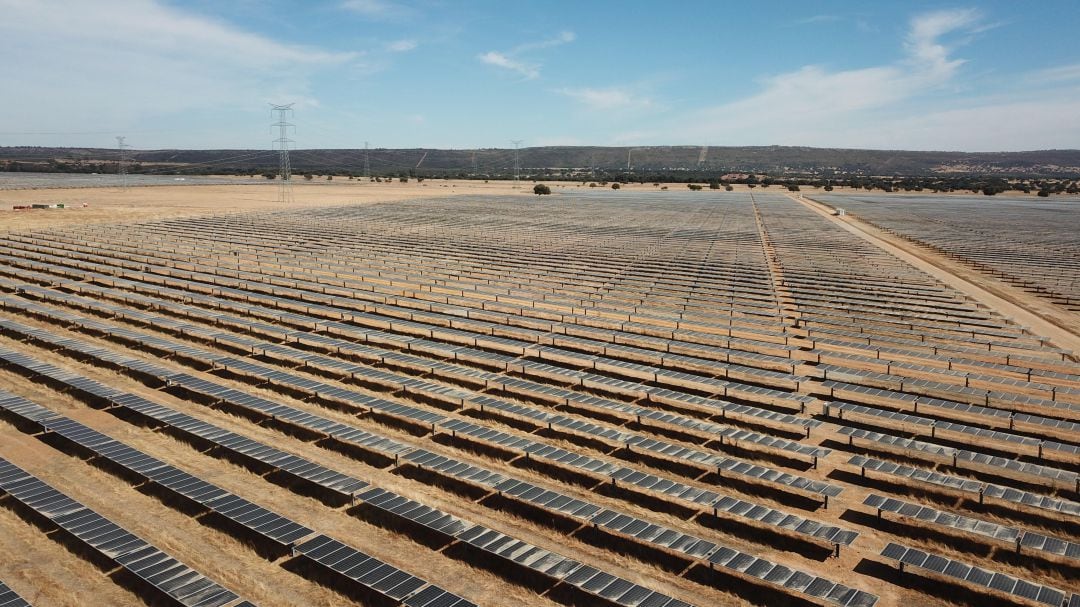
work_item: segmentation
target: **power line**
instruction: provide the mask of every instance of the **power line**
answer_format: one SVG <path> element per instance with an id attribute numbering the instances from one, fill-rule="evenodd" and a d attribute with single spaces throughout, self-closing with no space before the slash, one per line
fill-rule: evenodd
<path id="1" fill-rule="evenodd" d="M 272 125 L 278 127 L 278 138 L 273 142 L 279 152 L 280 185 L 278 201 L 283 204 L 294 202 L 291 184 L 291 168 L 289 156 L 289 143 L 295 143 L 287 137 L 288 128 L 292 126 L 295 131 L 295 126 L 287 121 L 287 116 L 293 112 L 292 103 L 284 105 L 271 104 L 272 112 L 277 114 L 278 121 Z"/>

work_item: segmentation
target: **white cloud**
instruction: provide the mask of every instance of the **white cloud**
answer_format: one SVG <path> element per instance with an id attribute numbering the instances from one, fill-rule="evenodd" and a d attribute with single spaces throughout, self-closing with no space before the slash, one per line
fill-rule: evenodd
<path id="1" fill-rule="evenodd" d="M 576 40 L 576 34 L 571 31 L 562 31 L 556 36 L 546 40 L 530 43 L 525 43 L 515 47 L 511 54 L 517 54 L 530 51 L 558 46 L 572 42 Z"/>
<path id="2" fill-rule="evenodd" d="M 625 89 L 619 88 L 564 88 L 556 91 L 575 100 L 593 110 L 610 110 L 632 108 L 647 108 L 653 105 L 651 99 L 640 97 Z"/>
<path id="3" fill-rule="evenodd" d="M 418 42 L 410 39 L 402 39 L 387 44 L 386 49 L 392 52 L 407 52 L 416 49 L 418 46 Z"/>
<path id="4" fill-rule="evenodd" d="M 0 35 L 9 51 L 6 61 L 0 63 L 0 78 L 6 90 L 20 92 L 9 98 L 7 116 L 0 119 L 0 132 L 14 125 L 44 127 L 57 131 L 84 130 L 87 123 L 117 128 L 171 114 L 195 111 L 263 111 L 266 101 L 297 102 L 297 107 L 311 107 L 317 103 L 307 84 L 309 73 L 349 64 L 357 55 L 281 43 L 225 23 L 151 0 L 113 0 L 107 3 L 92 3 L 79 0 L 0 0 Z"/>
<path id="5" fill-rule="evenodd" d="M 1076 64 L 1060 66 L 1038 70 L 1030 75 L 1030 80 L 1039 83 L 1059 83 L 1080 80 L 1080 63 Z"/>
<path id="6" fill-rule="evenodd" d="M 540 64 L 525 62 L 515 57 L 520 54 L 567 44 L 576 40 L 576 34 L 570 31 L 562 31 L 556 36 L 542 41 L 520 44 L 508 52 L 490 51 L 479 55 L 478 58 L 481 62 L 518 73 L 526 80 L 530 80 L 538 78 L 540 74 Z"/>
<path id="7" fill-rule="evenodd" d="M 944 78 L 951 77 L 964 60 L 949 60 L 949 49 L 940 42 L 940 38 L 947 34 L 973 26 L 980 20 L 980 14 L 975 9 L 956 9 L 925 13 L 912 19 L 910 29 L 904 46 L 917 66 L 937 77 Z"/>
<path id="8" fill-rule="evenodd" d="M 903 55 L 896 62 L 838 71 L 817 65 L 807 65 L 792 71 L 763 78 L 757 93 L 660 123 L 655 129 L 629 131 L 615 136 L 612 142 L 631 145 L 672 141 L 706 141 L 736 145 L 802 145 L 889 149 L 919 149 L 992 151 L 1075 147 L 1080 135 L 1080 64 L 1059 66 L 1031 72 L 1026 79 L 1029 85 L 1018 89 L 1002 88 L 980 97 L 955 95 L 955 90 L 962 90 L 964 59 L 954 56 L 954 48 L 970 37 L 998 26 L 985 23 L 979 11 L 961 9 L 923 13 L 912 18 L 902 44 Z M 618 104 L 622 98 L 616 94 L 595 96 L 596 104 Z"/>
<path id="9" fill-rule="evenodd" d="M 967 151 L 1011 151 L 1037 149 L 1073 149 L 1080 138 L 1080 89 L 1073 89 L 1055 99 L 1033 98 L 1010 101 L 969 101 L 961 107 L 911 115 L 879 124 L 860 134 L 851 130 L 844 135 L 862 147 Z"/>
<path id="10" fill-rule="evenodd" d="M 212 19 L 184 12 L 154 0 L 114 0 L 103 6 L 74 0 L 44 0 L 29 2 L 14 0 L 0 0 L 5 19 L 0 24 L 0 28 L 9 34 L 36 43 L 47 41 L 57 45 L 70 44 L 107 44 L 120 51 L 136 50 L 159 55 L 182 54 L 199 59 L 213 58 L 249 67 L 260 67 L 279 62 L 311 64 L 342 62 L 352 57 L 352 53 L 334 53 L 312 48 L 283 44 Z"/>
<path id="11" fill-rule="evenodd" d="M 539 77 L 539 71 L 538 66 L 529 64 L 513 59 L 502 53 L 491 51 L 478 56 L 479 60 L 486 64 L 506 69 L 520 74 L 526 79 L 535 79 Z"/>
<path id="12" fill-rule="evenodd" d="M 979 29 L 981 16 L 975 10 L 947 10 L 916 15 L 910 22 L 903 44 L 904 57 L 895 63 L 838 71 L 815 65 L 808 65 L 794 71 L 764 78 L 760 92 L 741 99 L 693 113 L 690 119 L 672 127 L 665 136 L 688 140 L 730 141 L 808 145 L 849 145 L 850 137 L 864 142 L 882 131 L 875 127 L 884 119 L 900 115 L 922 96 L 940 90 L 954 80 L 965 61 L 951 57 L 951 47 L 942 39 L 951 34 L 969 34 Z M 878 138 L 877 148 L 888 139 Z"/>
<path id="13" fill-rule="evenodd" d="M 807 25 L 823 23 L 834 23 L 842 20 L 843 18 L 837 15 L 829 14 L 820 14 L 796 20 L 793 25 Z"/>
<path id="14" fill-rule="evenodd" d="M 341 5 L 341 7 L 368 19 L 381 20 L 395 20 L 407 18 L 415 15 L 415 10 L 406 5 L 388 0 L 345 0 Z"/>

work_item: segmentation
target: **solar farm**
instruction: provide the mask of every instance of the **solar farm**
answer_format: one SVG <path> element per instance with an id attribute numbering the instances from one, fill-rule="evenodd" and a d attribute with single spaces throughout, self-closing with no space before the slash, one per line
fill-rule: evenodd
<path id="1" fill-rule="evenodd" d="M 936 250 L 1047 299 L 1073 312 L 1080 312 L 1080 211 L 1074 199 L 1054 200 L 1004 199 L 988 204 L 977 197 L 956 197 L 903 196 L 889 197 L 861 196 L 822 196 L 822 201 L 845 207 L 879 227 Z"/>
<path id="2" fill-rule="evenodd" d="M 1080 367 L 1075 354 L 852 233 L 802 202 L 780 192 L 573 191 L 539 199 L 521 194 L 430 197 L 377 204 L 268 209 L 0 231 L 0 605 L 344 605 L 455 607 L 482 605 L 670 607 L 728 605 L 879 607 L 938 605 L 1080 607 Z M 1080 308 L 1076 203 L 1023 201 L 1034 211 L 1020 215 L 1011 201 L 975 216 L 962 200 L 836 197 L 819 199 L 1038 292 L 1067 310 Z"/>

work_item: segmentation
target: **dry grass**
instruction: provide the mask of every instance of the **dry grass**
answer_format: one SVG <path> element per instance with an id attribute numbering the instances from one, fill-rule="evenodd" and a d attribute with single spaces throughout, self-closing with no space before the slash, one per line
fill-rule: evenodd
<path id="1" fill-rule="evenodd" d="M 278 202 L 279 184 L 261 178 L 247 185 L 174 185 L 122 188 L 63 188 L 12 190 L 0 190 L 0 230 L 40 229 L 58 225 L 158 219 L 173 217 L 278 209 L 285 208 Z M 516 195 L 533 198 L 532 182 L 522 182 L 518 188 L 510 181 L 436 180 L 375 183 L 343 180 L 331 182 L 295 182 L 293 189 L 295 201 L 288 208 L 302 208 L 348 204 L 369 204 L 420 198 L 468 195 Z M 65 203 L 70 208 L 13 212 L 12 205 Z M 550 183 L 555 194 L 586 189 L 600 190 L 604 188 L 588 188 L 579 182 Z M 651 184 L 630 184 L 624 188 L 655 190 Z"/>
<path id="2" fill-rule="evenodd" d="M 86 604 L 92 596 L 94 604 L 123 606 L 144 604 L 137 596 L 115 584 L 98 568 L 67 550 L 62 544 L 48 540 L 41 529 L 25 521 L 7 506 L 0 509 L 0 579 L 33 605 L 53 605 L 59 607 L 79 607 Z M 14 449 L 23 449 L 45 460 L 52 459 L 48 447 L 18 433 L 13 427 L 0 421 L 0 440 L 4 441 L 4 454 Z"/>

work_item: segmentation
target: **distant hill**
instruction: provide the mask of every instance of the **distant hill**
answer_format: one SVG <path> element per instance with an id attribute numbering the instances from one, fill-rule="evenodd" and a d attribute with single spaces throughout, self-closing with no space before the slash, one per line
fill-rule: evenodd
<path id="1" fill-rule="evenodd" d="M 661 146 L 637 147 L 551 146 L 523 148 L 516 151 L 523 173 L 582 175 L 594 170 L 609 172 L 630 169 L 636 172 L 690 172 L 716 174 L 742 172 L 779 175 L 839 175 L 916 176 L 968 174 L 1031 177 L 1074 177 L 1080 175 L 1080 150 L 1053 150 L 986 153 L 843 149 L 781 146 L 743 147 Z M 394 174 L 410 172 L 433 175 L 484 175 L 503 176 L 514 171 L 516 153 L 514 149 L 374 149 L 306 149 L 290 151 L 294 172 L 363 173 L 366 159 L 372 174 Z M 277 170 L 277 153 L 266 150 L 233 150 L 127 150 L 133 171 L 234 172 L 256 172 Z M 24 147 L 0 147 L 0 170 L 107 171 L 119 157 L 116 149 Z"/>

